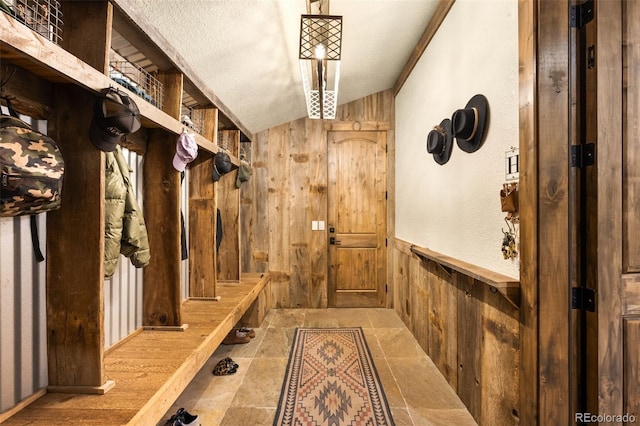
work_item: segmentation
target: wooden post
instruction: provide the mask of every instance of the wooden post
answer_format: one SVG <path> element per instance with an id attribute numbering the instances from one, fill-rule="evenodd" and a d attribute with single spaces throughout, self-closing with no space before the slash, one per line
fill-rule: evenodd
<path id="1" fill-rule="evenodd" d="M 189 250 L 190 280 L 189 293 L 190 297 L 219 300 L 216 291 L 216 201 L 215 184 L 212 177 L 213 172 L 214 156 L 208 152 L 200 150 L 196 159 L 189 167 Z M 214 108 L 194 110 L 194 113 L 200 115 L 204 126 L 201 131 L 203 136 L 215 143 L 217 139 L 218 110 Z"/>
<path id="2" fill-rule="evenodd" d="M 537 73 L 536 132 L 540 149 L 536 146 L 537 155 L 535 159 L 529 157 L 526 161 L 536 161 L 536 181 L 527 180 L 526 185 L 537 183 L 536 211 L 529 211 L 534 217 L 521 217 L 521 221 L 536 221 L 537 245 L 523 247 L 523 251 L 533 249 L 537 251 L 537 269 L 538 337 L 537 359 L 539 394 L 537 425 L 571 424 L 575 421 L 570 410 L 570 359 L 569 342 L 570 338 L 569 307 L 570 266 L 568 256 L 570 247 L 569 236 L 569 160 L 570 92 L 569 11 L 566 3 L 539 1 L 538 6 Z M 532 271 L 528 268 L 522 287 L 531 285 Z M 534 293 L 528 289 L 525 295 L 527 299 Z M 527 163 L 526 171 L 531 172 L 532 163 Z M 533 349 L 523 347 L 522 351 L 529 351 Z M 524 301 L 530 304 L 535 302 L 531 300 Z"/>
<path id="3" fill-rule="evenodd" d="M 65 159 L 65 171 L 61 210 L 47 213 L 47 330 L 49 390 L 56 392 L 91 393 L 105 393 L 114 385 L 113 381 L 105 381 L 104 364 L 104 265 L 104 154 L 89 141 L 89 130 L 95 96 L 76 86 L 55 85 L 53 95 L 53 114 L 48 133 L 59 145 Z M 71 20 L 79 25 L 69 28 L 69 34 L 83 32 L 82 38 L 65 33 L 65 47 L 103 73 L 107 67 L 104 52 L 108 50 L 113 9 L 109 1 L 99 2 L 63 2 L 65 17 L 83 13 L 84 20 Z M 91 49 L 82 48 L 88 39 L 92 40 Z"/>
<path id="4" fill-rule="evenodd" d="M 639 325 L 636 308 L 631 300 L 637 300 L 637 284 L 631 284 L 637 276 L 638 268 L 627 263 L 634 260 L 628 256 L 638 252 L 640 246 L 636 234 L 628 226 L 636 220 L 638 204 L 637 156 L 640 151 L 637 144 L 638 96 L 638 69 L 635 65 L 640 37 L 636 24 L 640 9 L 635 1 L 600 1 L 596 6 L 597 36 L 597 99 L 597 138 L 596 142 L 597 200 L 597 293 L 596 297 L 597 331 L 597 374 L 593 378 L 597 383 L 597 406 L 594 411 L 600 413 L 633 413 L 637 418 L 640 405 L 640 392 L 637 385 L 640 376 L 638 348 Z"/>
<path id="5" fill-rule="evenodd" d="M 232 171 L 220 179 L 217 183 L 217 202 L 221 212 L 223 236 L 216 260 L 217 264 L 217 276 L 219 280 L 236 281 L 240 279 L 240 250 L 239 191 L 235 184 L 237 171 Z M 220 131 L 220 136 L 219 145 L 226 147 L 230 154 L 237 157 L 239 154 L 240 131 L 236 130 Z"/>
<path id="6" fill-rule="evenodd" d="M 521 269 L 520 273 L 521 289 L 520 363 L 519 392 L 520 409 L 519 413 L 521 424 L 537 424 L 538 416 L 538 317 L 537 305 L 538 293 L 538 255 L 536 242 L 538 230 L 538 195 L 537 157 L 538 143 L 536 139 L 536 74 L 537 36 L 538 20 L 536 0 L 519 0 L 519 56 L 520 60 L 519 91 L 520 104 L 519 113 L 519 148 L 521 165 L 520 174 L 520 234 Z"/>
<path id="7" fill-rule="evenodd" d="M 64 33 L 60 45 L 70 53 L 103 73 L 108 73 L 109 55 L 112 32 L 113 14 L 113 7 L 109 1 L 101 0 L 88 2 L 66 1 L 62 2 L 64 21 Z"/>
<path id="8" fill-rule="evenodd" d="M 144 271 L 143 314 L 143 327 L 148 328 L 158 328 L 183 330 L 186 326 L 181 324 L 181 294 L 180 290 L 181 280 L 180 209 L 180 173 L 173 168 L 172 161 L 175 153 L 176 135 L 159 129 L 154 129 L 149 135 L 144 171 L 145 217 L 149 240 L 151 259 Z M 158 76 L 163 85 L 163 111 L 179 120 L 183 85 L 183 76 L 179 73 L 164 73 Z"/>
<path id="9" fill-rule="evenodd" d="M 269 234 L 268 205 L 267 170 L 268 138 L 269 131 L 265 130 L 255 135 L 255 139 L 250 143 L 246 144 L 247 156 L 251 163 L 252 175 L 249 181 L 243 184 L 240 190 L 240 209 L 242 245 L 241 250 L 241 273 L 254 272 L 269 272 Z"/>

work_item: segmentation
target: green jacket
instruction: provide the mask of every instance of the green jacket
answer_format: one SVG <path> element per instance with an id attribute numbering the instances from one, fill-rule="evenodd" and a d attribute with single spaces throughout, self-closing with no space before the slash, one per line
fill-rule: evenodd
<path id="1" fill-rule="evenodd" d="M 147 266 L 150 259 L 150 255 L 148 239 L 144 218 L 137 202 L 130 177 L 131 171 L 118 146 L 115 151 L 106 153 L 105 176 L 105 242 L 104 259 L 105 277 L 110 277 L 115 273 L 120 253 L 129 258 L 134 267 L 141 268 Z"/>

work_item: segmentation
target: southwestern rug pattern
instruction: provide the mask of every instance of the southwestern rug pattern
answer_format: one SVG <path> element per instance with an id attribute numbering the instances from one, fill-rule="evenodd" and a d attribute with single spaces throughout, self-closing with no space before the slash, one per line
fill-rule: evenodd
<path id="1" fill-rule="evenodd" d="M 393 426 L 394 422 L 372 358 L 361 328 L 356 328 L 297 328 L 295 334 L 286 372 L 279 404 L 273 426 L 347 426 Z"/>

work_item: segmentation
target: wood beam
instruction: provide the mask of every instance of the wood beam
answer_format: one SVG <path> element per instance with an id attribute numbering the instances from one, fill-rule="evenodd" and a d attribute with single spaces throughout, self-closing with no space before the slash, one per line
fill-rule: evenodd
<path id="1" fill-rule="evenodd" d="M 90 143 L 88 131 L 92 117 L 94 98 L 92 93 L 74 85 L 55 85 L 53 95 L 53 117 L 49 124 L 49 134 L 59 145 L 65 160 L 65 171 L 61 210 L 47 213 L 47 333 L 49 385 L 53 392 L 104 393 L 113 386 L 113 381 L 106 381 L 104 366 L 104 171 L 104 154 Z M 108 48 L 108 28 L 111 22 L 112 8 L 110 2 L 64 2 L 64 14 L 84 13 L 88 20 L 82 24 L 83 37 L 71 37 L 66 46 L 98 70 L 104 66 L 104 53 Z M 81 47 L 87 39 L 96 40 L 90 52 Z"/>
<path id="2" fill-rule="evenodd" d="M 52 84 L 27 70 L 9 63 L 3 64 L 0 68 L 0 81 L 5 82 L 1 89 L 1 96 L 9 99 L 14 109 L 20 113 L 27 115 L 35 119 L 44 120 L 50 119 L 52 115 L 51 106 L 53 102 L 52 97 Z"/>
<path id="3" fill-rule="evenodd" d="M 633 55 L 634 44 L 626 45 L 632 40 L 637 41 L 634 34 L 623 33 L 622 22 L 634 28 L 640 11 L 633 1 L 599 1 L 596 8 L 597 36 L 596 48 L 597 78 L 597 148 L 596 165 L 598 173 L 597 182 L 597 246 L 599 255 L 597 270 L 598 360 L 598 413 L 638 413 L 624 410 L 638 406 L 637 387 L 632 385 L 638 376 L 630 374 L 637 363 L 638 355 L 637 346 L 625 346 L 625 343 L 635 343 L 634 332 L 638 337 L 638 324 L 630 320 L 623 320 L 621 296 L 625 287 L 621 279 L 623 268 L 622 249 L 625 245 L 623 238 L 623 185 L 627 185 L 633 178 L 627 176 L 623 181 L 623 171 L 626 166 L 635 170 L 636 165 L 628 159 L 625 165 L 622 159 L 631 152 L 637 151 L 635 138 L 628 140 L 629 147 L 623 152 L 623 119 L 630 117 L 637 118 L 638 107 L 627 101 L 637 95 L 632 84 L 631 89 L 623 86 L 623 55 Z M 624 361 L 625 351 L 630 352 L 636 361 Z M 627 385 L 633 386 L 637 390 L 630 392 L 624 392 Z M 623 323 L 626 327 L 627 335 L 623 334 Z M 623 19 L 623 6 L 627 11 Z M 624 100 L 623 93 L 630 97 Z M 626 127 L 633 125 L 631 120 Z M 633 245 L 638 245 L 636 238 Z M 633 74 L 626 75 L 632 78 Z"/>
<path id="4" fill-rule="evenodd" d="M 216 196 L 215 183 L 212 178 L 214 162 L 214 156 L 207 152 L 201 152 L 196 159 L 189 167 L 189 271 L 190 275 L 189 296 L 192 297 L 217 299 L 216 286 Z M 211 140 L 217 140 L 218 109 L 211 109 L 198 109 L 193 111 L 203 125 L 202 135 Z"/>
<path id="5" fill-rule="evenodd" d="M 441 24 L 444 20 L 455 1 L 456 0 L 440 0 L 440 1 L 435 11 L 427 25 L 421 37 L 400 74 L 393 88 L 394 96 L 398 94 L 433 37 Z"/>
<path id="6" fill-rule="evenodd" d="M 537 256 L 545 261 L 537 262 L 538 310 L 538 379 L 539 387 L 538 425 L 573 424 L 574 420 L 570 408 L 570 357 L 569 290 L 570 285 L 569 242 L 569 172 L 570 94 L 569 9 L 564 1 L 538 1 L 537 99 L 536 111 L 537 115 L 536 126 L 538 144 L 544 143 L 544 149 L 537 149 L 537 247 Z"/>
<path id="7" fill-rule="evenodd" d="M 248 130 L 234 113 L 217 97 L 199 77 L 192 67 L 166 39 L 159 30 L 154 27 L 140 9 L 135 7 L 133 2 L 117 0 L 113 3 L 130 19 L 132 25 L 138 26 L 165 54 L 167 57 L 171 58 L 176 68 L 182 72 L 188 80 L 192 82 L 195 87 L 198 87 L 204 96 L 209 99 L 222 115 L 226 116 L 236 127 L 250 139 L 253 140 L 253 133 Z"/>
<path id="8" fill-rule="evenodd" d="M 64 36 L 60 45 L 67 51 L 104 74 L 108 74 L 110 44 L 113 19 L 113 7 L 108 1 L 90 2 L 63 1 L 62 5 L 65 23 L 64 30 Z M 101 24 L 96 28 L 96 22 Z M 101 22 L 106 18 L 107 22 Z"/>
<path id="9" fill-rule="evenodd" d="M 538 316 L 537 309 L 538 287 L 537 274 L 538 256 L 536 240 L 538 231 L 537 164 L 537 136 L 536 89 L 537 22 L 537 0 L 519 0 L 518 7 L 519 69 L 519 130 L 520 176 L 520 266 L 521 295 L 520 306 L 521 317 L 520 326 L 520 369 L 519 396 L 520 406 L 519 415 L 521 424 L 537 425 L 538 411 Z"/>
<path id="10" fill-rule="evenodd" d="M 221 212 L 223 238 L 218 252 L 216 261 L 217 265 L 217 276 L 219 280 L 239 280 L 240 274 L 240 208 L 239 204 L 240 198 L 238 189 L 235 185 L 237 171 L 234 170 L 223 176 L 216 184 L 217 198 L 217 204 Z M 221 131 L 219 137 L 219 144 L 237 158 L 239 154 L 240 131 Z"/>
<path id="11" fill-rule="evenodd" d="M 156 328 L 161 327 L 175 328 L 181 326 L 181 269 L 180 174 L 173 168 L 172 161 L 175 154 L 176 135 L 155 128 L 149 134 L 145 163 L 150 166 L 144 168 L 144 182 L 145 218 L 148 234 L 151 257 L 150 263 L 144 271 L 143 312 L 143 326 Z M 159 73 L 159 79 L 163 84 L 164 97 L 163 102 L 163 112 L 179 120 L 182 92 L 182 74 L 174 72 Z"/>

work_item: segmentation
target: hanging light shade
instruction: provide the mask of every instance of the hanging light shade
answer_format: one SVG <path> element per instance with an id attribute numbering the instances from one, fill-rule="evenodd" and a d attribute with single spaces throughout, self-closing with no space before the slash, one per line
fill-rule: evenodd
<path id="1" fill-rule="evenodd" d="M 303 84 L 309 119 L 335 119 L 338 93 L 340 70 L 342 23 L 342 16 L 322 15 L 301 15 L 300 43 L 299 58 Z"/>

